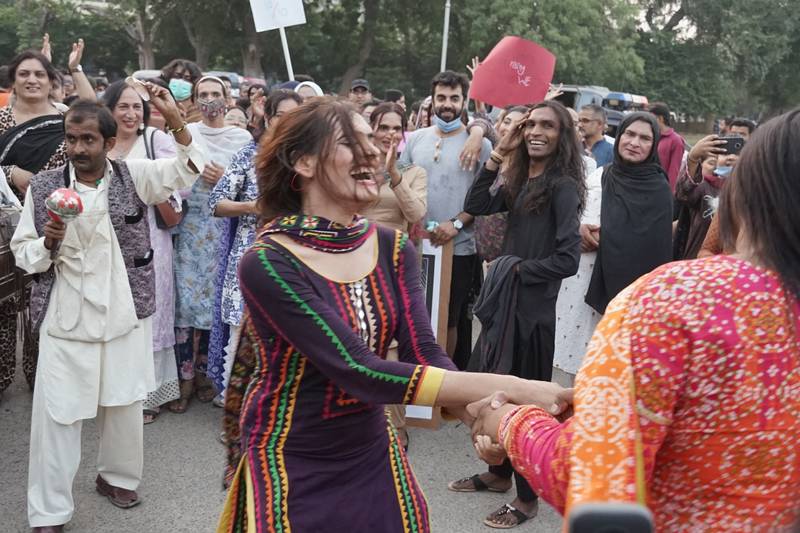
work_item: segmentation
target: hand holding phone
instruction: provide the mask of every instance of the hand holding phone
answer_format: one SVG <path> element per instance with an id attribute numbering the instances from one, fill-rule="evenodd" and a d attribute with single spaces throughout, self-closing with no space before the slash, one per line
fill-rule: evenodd
<path id="1" fill-rule="evenodd" d="M 725 141 L 725 144 L 720 146 L 720 148 L 724 149 L 726 154 L 733 154 L 738 155 L 741 151 L 745 143 L 745 139 L 740 136 L 723 136 L 718 139 Z"/>

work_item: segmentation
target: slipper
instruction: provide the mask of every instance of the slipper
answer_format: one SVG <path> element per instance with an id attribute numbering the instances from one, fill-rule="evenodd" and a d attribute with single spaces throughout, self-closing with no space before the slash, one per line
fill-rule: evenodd
<path id="1" fill-rule="evenodd" d="M 216 396 L 215 396 L 212 402 L 212 405 L 216 407 L 223 408 L 224 408 L 225 404 L 225 400 L 224 395 L 223 393 L 220 393 Z"/>
<path id="2" fill-rule="evenodd" d="M 194 380 L 186 380 L 180 379 L 180 395 L 179 399 L 174 400 L 169 403 L 167 407 L 171 412 L 178 414 L 182 414 L 186 412 L 190 399 L 194 392 Z"/>
<path id="3" fill-rule="evenodd" d="M 199 373 L 197 373 L 195 377 L 195 395 L 198 400 L 203 403 L 207 403 L 212 401 L 217 396 L 217 392 L 212 383 L 207 377 Z"/>
<path id="4" fill-rule="evenodd" d="M 538 512 L 538 508 L 536 508 L 532 515 L 527 515 L 509 504 L 505 504 L 499 509 L 488 516 L 484 521 L 485 525 L 495 529 L 512 529 L 535 517 Z M 504 523 L 493 521 L 496 519 L 511 513 L 516 520 L 514 523 Z"/>
<path id="5" fill-rule="evenodd" d="M 143 409 L 143 422 L 145 426 L 154 422 L 160 413 L 160 410 L 148 409 Z"/>
<path id="6" fill-rule="evenodd" d="M 485 491 L 499 493 L 504 493 L 511 489 L 499 489 L 488 485 L 480 479 L 480 475 L 477 474 L 471 477 L 464 478 L 448 483 L 448 489 L 455 492 L 481 492 Z"/>
<path id="7" fill-rule="evenodd" d="M 99 494 L 106 497 L 114 506 L 124 509 L 131 508 L 141 503 L 141 500 L 135 491 L 118 487 L 111 485 L 99 475 L 96 477 L 96 489 Z"/>
<path id="8" fill-rule="evenodd" d="M 174 400 L 169 403 L 167 407 L 171 413 L 181 414 L 185 413 L 188 407 L 189 399 L 187 398 L 179 398 L 181 399 Z"/>

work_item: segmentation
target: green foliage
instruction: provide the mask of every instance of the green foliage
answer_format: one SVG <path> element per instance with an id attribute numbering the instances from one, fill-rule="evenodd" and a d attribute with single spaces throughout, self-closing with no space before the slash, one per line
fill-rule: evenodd
<path id="1" fill-rule="evenodd" d="M 797 104 L 800 87 L 800 11 L 792 0 L 494 0 L 452 0 L 447 68 L 463 71 L 473 55 L 484 57 L 504 35 L 518 35 L 540 43 L 557 55 L 556 80 L 563 83 L 594 84 L 667 101 L 676 111 L 689 114 L 778 112 Z M 158 67 L 175 57 L 199 58 L 209 69 L 243 71 L 247 48 L 260 50 L 262 69 L 273 82 L 287 78 L 278 31 L 262 33 L 248 40 L 246 29 L 249 1 L 241 0 L 113 0 L 113 9 L 97 13 L 78 7 L 78 0 L 0 0 L 0 58 L 7 60 L 22 48 L 40 45 L 42 32 L 48 31 L 52 37 L 56 64 L 64 66 L 71 42 L 81 36 L 88 42 L 84 66 L 120 74 L 138 69 L 135 25 L 136 13 L 145 13 L 145 26 L 153 42 L 152 52 Z M 444 8 L 444 0 L 305 0 L 307 24 L 286 28 L 295 72 L 312 75 L 326 90 L 337 91 L 348 69 L 371 80 L 376 97 L 388 88 L 402 89 L 410 100 L 427 96 L 430 79 L 439 69 Z"/>
<path id="2" fill-rule="evenodd" d="M 637 51 L 645 61 L 645 76 L 637 92 L 669 102 L 675 109 L 692 114 L 720 112 L 725 114 L 770 115 L 797 105 L 800 101 L 800 77 L 796 71 L 800 60 L 800 13 L 794 0 L 647 0 L 641 3 L 647 19 L 650 15 L 653 23 L 641 31 Z"/>
<path id="3" fill-rule="evenodd" d="M 42 37 L 46 31 L 50 36 L 54 64 L 60 68 L 65 68 L 72 44 L 80 38 L 84 38 L 88 47 L 83 63 L 87 70 L 100 70 L 104 72 L 121 74 L 135 67 L 135 55 L 131 55 L 131 42 L 123 37 L 125 33 L 123 22 L 108 16 L 80 8 L 73 0 L 46 0 L 44 1 L 28 1 L 4 2 L 0 7 L 0 56 L 6 62 L 18 52 L 28 48 L 41 49 Z"/>

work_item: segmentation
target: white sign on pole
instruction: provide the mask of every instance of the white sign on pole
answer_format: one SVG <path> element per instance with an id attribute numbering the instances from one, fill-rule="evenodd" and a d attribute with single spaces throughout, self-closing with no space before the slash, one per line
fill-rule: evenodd
<path id="1" fill-rule="evenodd" d="M 306 23 L 303 0 L 250 0 L 256 31 L 261 32 Z"/>

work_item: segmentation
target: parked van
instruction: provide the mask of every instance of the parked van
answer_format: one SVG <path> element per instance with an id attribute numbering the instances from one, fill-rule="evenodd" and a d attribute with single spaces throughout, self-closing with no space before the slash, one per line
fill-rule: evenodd
<path id="1" fill-rule="evenodd" d="M 584 106 L 590 104 L 603 105 L 603 100 L 609 92 L 608 88 L 600 86 L 588 85 L 563 85 L 561 88 L 562 94 L 555 98 L 558 101 L 567 107 L 572 108 L 578 111 Z"/>

